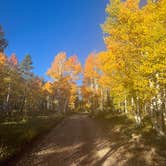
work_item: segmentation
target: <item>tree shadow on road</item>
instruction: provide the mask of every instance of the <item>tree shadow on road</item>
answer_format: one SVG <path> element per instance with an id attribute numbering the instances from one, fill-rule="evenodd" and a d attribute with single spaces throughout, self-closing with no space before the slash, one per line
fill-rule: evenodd
<path id="1" fill-rule="evenodd" d="M 164 165 L 166 162 L 161 158 L 157 155 L 155 149 L 151 146 L 145 144 L 145 143 L 139 135 L 132 135 L 131 132 L 127 132 L 127 130 L 124 130 L 124 124 L 130 128 L 129 124 L 133 122 L 123 117 L 118 117 L 115 119 L 104 120 L 92 119 L 87 116 L 89 115 L 72 115 L 71 117 L 64 120 L 64 121 L 41 140 L 33 147 L 30 153 L 22 157 L 22 158 L 18 163 L 25 166 L 37 165 L 64 166 L 70 166 L 74 165 L 83 166 L 102 166 L 106 165 L 110 166 L 117 165 L 135 166 L 140 165 L 148 166 L 153 165 Z"/>

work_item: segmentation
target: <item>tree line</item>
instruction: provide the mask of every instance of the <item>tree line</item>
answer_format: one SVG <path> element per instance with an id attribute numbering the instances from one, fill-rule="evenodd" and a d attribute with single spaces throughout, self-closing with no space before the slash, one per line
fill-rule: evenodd
<path id="1" fill-rule="evenodd" d="M 104 41 L 107 49 L 97 53 L 90 53 L 87 58 L 83 66 L 79 61 L 77 55 L 67 56 L 65 52 L 61 52 L 56 55 L 46 74 L 51 77 L 53 81 L 46 81 L 34 75 L 32 71 L 33 67 L 30 55 L 25 56 L 24 60 L 19 63 L 17 57 L 13 53 L 9 58 L 3 53 L 7 45 L 2 28 L 0 30 L 0 75 L 1 80 L 0 85 L 0 106 L 2 111 L 20 110 L 25 112 L 31 110 L 55 110 L 65 113 L 69 110 L 86 110 L 93 114 L 103 112 L 123 112 L 127 115 L 132 115 L 135 120 L 137 126 L 142 127 L 145 118 L 150 119 L 153 128 L 161 135 L 165 135 L 166 103 L 166 16 L 166 1 L 162 0 L 154 1 L 148 0 L 146 5 L 141 8 L 139 0 L 128 0 L 124 1 L 118 0 L 111 0 L 106 9 L 107 16 L 103 25 L 101 25 L 104 35 Z M 82 85 L 77 85 L 80 78 L 82 81 Z"/>

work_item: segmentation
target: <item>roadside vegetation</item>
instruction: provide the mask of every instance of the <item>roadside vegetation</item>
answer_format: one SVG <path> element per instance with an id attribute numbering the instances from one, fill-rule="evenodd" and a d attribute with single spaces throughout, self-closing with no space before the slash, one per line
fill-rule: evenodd
<path id="1" fill-rule="evenodd" d="M 143 155 L 146 151 L 150 153 L 154 161 L 148 161 L 153 165 L 156 161 L 158 165 L 162 164 L 165 165 L 166 160 L 166 137 L 164 136 L 158 135 L 157 131 L 153 128 L 152 129 L 151 121 L 148 117 L 144 118 L 144 120 L 142 124 L 142 126 L 136 126 L 135 123 L 134 119 L 132 116 L 128 116 L 123 112 L 119 113 L 115 112 L 102 112 L 104 113 L 100 113 L 93 115 L 93 118 L 98 121 L 98 122 L 103 129 L 111 143 L 113 141 L 119 147 L 128 144 L 128 149 L 127 147 L 126 152 L 130 151 L 134 154 L 132 162 L 134 163 L 140 159 L 140 161 L 142 161 L 141 156 L 142 153 Z M 115 140 L 111 140 L 113 139 L 111 138 L 115 137 Z M 134 147 L 131 146 L 134 145 Z M 146 163 L 141 163 L 144 164 Z"/>
<path id="2" fill-rule="evenodd" d="M 29 146 L 33 146 L 33 144 L 34 140 L 47 133 L 50 129 L 54 127 L 63 119 L 63 115 L 53 112 L 40 112 L 32 113 L 34 112 L 29 112 L 26 117 L 22 118 L 24 117 L 19 113 L 14 113 L 13 115 L 6 117 L 5 115 L 4 118 L 1 114 L 0 125 L 0 163 L 1 163 L 15 156 L 21 152 L 26 148 Z"/>

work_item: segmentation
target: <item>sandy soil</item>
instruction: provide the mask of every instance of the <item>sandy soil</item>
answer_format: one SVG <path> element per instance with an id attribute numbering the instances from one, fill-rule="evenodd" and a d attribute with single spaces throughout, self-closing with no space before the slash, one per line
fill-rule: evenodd
<path id="1" fill-rule="evenodd" d="M 139 137 L 135 136 L 130 140 L 126 140 L 125 137 L 120 134 L 118 130 L 110 131 L 109 133 L 104 130 L 98 122 L 90 118 L 86 114 L 74 115 L 67 118 L 50 132 L 45 136 L 38 140 L 30 149 L 27 153 L 23 154 L 17 162 L 13 161 L 10 165 L 23 166 L 122 166 L 120 165 L 129 166 L 146 166 L 166 165 L 166 160 L 156 155 L 155 149 L 152 148 L 145 145 L 140 141 Z"/>

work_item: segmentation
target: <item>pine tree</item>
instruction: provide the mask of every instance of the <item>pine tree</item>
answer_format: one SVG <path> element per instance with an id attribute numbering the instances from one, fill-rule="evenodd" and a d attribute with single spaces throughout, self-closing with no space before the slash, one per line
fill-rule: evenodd
<path id="1" fill-rule="evenodd" d="M 3 52 L 5 48 L 6 48 L 8 44 L 5 38 L 4 39 L 4 34 L 1 24 L 0 26 L 0 52 Z"/>
<path id="2" fill-rule="evenodd" d="M 27 54 L 21 63 L 20 66 L 20 70 L 24 79 L 29 79 L 33 76 L 32 71 L 33 68 L 32 63 L 33 65 L 31 57 L 28 53 L 28 56 Z"/>

